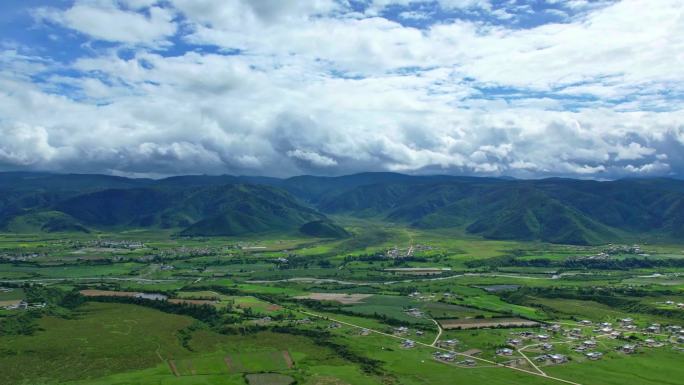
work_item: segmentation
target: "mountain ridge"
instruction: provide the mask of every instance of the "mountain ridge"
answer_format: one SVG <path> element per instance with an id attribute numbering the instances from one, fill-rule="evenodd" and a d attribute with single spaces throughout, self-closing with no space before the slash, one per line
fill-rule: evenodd
<path id="1" fill-rule="evenodd" d="M 254 176 L 208 175 L 189 175 L 158 179 L 138 179 L 92 174 L 0 173 L 0 225 L 7 230 L 10 223 L 38 224 L 40 217 L 54 222 L 45 228 L 85 229 L 110 226 L 180 228 L 181 235 L 239 235 L 279 230 L 296 231 L 308 222 L 319 223 L 308 227 L 310 231 L 343 235 L 326 215 L 343 215 L 374 218 L 426 229 L 460 227 L 472 234 L 494 239 L 533 240 L 560 243 L 588 244 L 610 242 L 625 234 L 653 234 L 667 238 L 684 235 L 684 181 L 667 178 L 634 178 L 609 181 L 582 180 L 566 178 L 518 179 L 441 175 L 416 176 L 385 172 L 355 174 L 336 177 L 300 176 L 284 179 Z M 23 222 L 14 220 L 25 215 L 34 215 Z M 37 215 L 41 212 L 52 212 L 48 215 Z"/>

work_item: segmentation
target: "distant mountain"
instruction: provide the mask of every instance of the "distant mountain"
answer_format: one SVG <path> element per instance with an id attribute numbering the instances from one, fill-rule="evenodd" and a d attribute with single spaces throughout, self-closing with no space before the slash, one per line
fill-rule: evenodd
<path id="1" fill-rule="evenodd" d="M 145 186 L 155 182 L 153 179 L 136 179 L 113 176 L 93 174 L 63 174 L 41 173 L 19 172 L 0 172 L 0 190 L 11 191 L 52 192 L 79 191 L 77 192 L 92 191 L 114 188 L 129 188 Z"/>
<path id="2" fill-rule="evenodd" d="M 669 240 L 684 236 L 684 181 L 664 178 L 594 181 L 557 178 L 526 180 L 448 176 L 412 176 L 394 173 L 366 173 L 336 177 L 301 176 L 285 179 L 245 176 L 181 176 L 158 180 L 125 178 L 96 175 L 33 173 L 0 173 L 0 229 L 39 229 L 43 231 L 74 230 L 105 227 L 144 227 L 177 228 L 185 235 L 233 235 L 277 231 L 298 231 L 315 237 L 344 236 L 344 231 L 328 219 L 324 214 L 340 214 L 377 219 L 422 228 L 440 228 L 459 227 L 471 233 L 494 239 L 538 240 L 557 243 L 590 244 L 614 241 L 624 237 L 644 235 Z"/>
<path id="3" fill-rule="evenodd" d="M 180 234 L 187 235 L 236 235 L 281 230 L 296 229 L 303 224 L 310 221 L 325 218 L 322 214 L 297 202 L 293 197 L 281 190 L 266 186 L 236 184 L 223 186 L 194 187 L 185 189 L 167 189 L 158 187 L 139 189 L 117 190 L 107 190 L 73 197 L 57 205 L 57 209 L 91 226 L 116 226 L 137 227 L 186 228 Z"/>
<path id="4" fill-rule="evenodd" d="M 145 183 L 146 187 L 138 187 L 134 182 L 131 188 L 108 188 L 92 192 L 89 185 L 84 193 L 67 193 L 52 195 L 46 192 L 32 192 L 0 191 L 0 227 L 7 231 L 23 232 L 42 231 L 50 232 L 61 231 L 86 231 L 93 229 L 143 227 L 166 228 L 179 228 L 181 235 L 196 236 L 237 235 L 277 231 L 295 232 L 304 224 L 314 221 L 328 220 L 325 216 L 314 209 L 303 204 L 284 190 L 265 185 L 198 183 L 177 180 L 151 183 Z M 52 184 L 52 179 L 46 182 Z"/>
<path id="5" fill-rule="evenodd" d="M 673 239 L 684 235 L 684 182 L 670 179 L 644 180 L 626 180 L 603 182 L 553 178 L 541 180 L 510 180 L 486 178 L 442 178 L 435 180 L 424 177 L 414 177 L 408 182 L 394 180 L 390 183 L 370 183 L 343 190 L 336 194 L 329 191 L 317 198 L 317 207 L 324 213 L 345 214 L 363 217 L 373 217 L 424 228 L 463 227 L 471 233 L 494 239 L 539 240 L 558 243 L 591 244 L 613 241 L 623 236 L 644 234 Z"/>
<path id="6" fill-rule="evenodd" d="M 237 185 L 228 187 L 215 187 L 193 196 L 182 207 L 193 212 L 201 213 L 203 218 L 193 224 L 181 233 L 185 235 L 234 235 L 272 231 L 298 229 L 302 224 L 315 220 L 325 219 L 324 215 L 309 207 L 302 205 L 286 192 L 269 186 L 243 185 Z"/>

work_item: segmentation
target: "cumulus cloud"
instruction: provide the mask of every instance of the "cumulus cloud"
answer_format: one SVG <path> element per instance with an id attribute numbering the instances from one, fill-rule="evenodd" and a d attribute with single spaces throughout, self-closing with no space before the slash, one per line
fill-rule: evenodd
<path id="1" fill-rule="evenodd" d="M 47 130 L 42 127 L 34 127 L 23 124 L 15 124 L 8 126 L 0 126 L 0 130 L 3 134 L 3 139 L 0 145 L 0 164 L 26 166 L 45 163 L 53 158 L 58 151 L 48 143 L 49 137 Z"/>
<path id="2" fill-rule="evenodd" d="M 69 8 L 65 10 L 53 8 L 43 8 L 35 10 L 34 14 L 39 19 L 57 23 L 86 35 L 90 38 L 112 42 L 119 42 L 133 44 L 157 45 L 176 33 L 177 25 L 174 21 L 174 12 L 167 8 L 152 6 L 155 1 L 135 0 L 121 2 L 132 9 L 130 10 L 121 9 L 119 2 L 102 0 L 79 0 Z M 146 7 L 146 13 L 134 12 Z"/>
<path id="3" fill-rule="evenodd" d="M 503 14 L 487 1 L 373 1 L 374 13 L 357 13 L 347 1 L 203 0 L 80 0 L 66 6 L 32 11 L 64 36 L 75 30 L 93 42 L 108 42 L 104 48 L 89 48 L 66 61 L 58 61 L 56 53 L 24 52 L 15 46 L 0 50 L 0 167 L 158 176 L 183 173 L 222 173 L 285 176 L 304 173 L 334 174 L 387 170 L 417 173 L 447 173 L 533 177 L 556 175 L 606 178 L 633 175 L 683 175 L 684 130 L 683 72 L 675 70 L 684 66 L 684 25 L 678 15 L 684 7 L 678 0 L 665 0 L 655 3 L 636 0 L 602 3 L 601 7 L 559 2 L 569 12 L 562 24 L 547 23 L 527 28 L 511 28 L 488 22 Z M 404 18 L 413 14 L 432 17 L 424 8 L 427 2 L 444 9 L 487 12 L 489 19 L 421 20 L 425 28 L 408 27 L 381 12 L 390 7 L 403 7 Z M 586 9 L 579 16 L 570 9 Z M 509 8 L 505 12 L 527 12 Z"/>

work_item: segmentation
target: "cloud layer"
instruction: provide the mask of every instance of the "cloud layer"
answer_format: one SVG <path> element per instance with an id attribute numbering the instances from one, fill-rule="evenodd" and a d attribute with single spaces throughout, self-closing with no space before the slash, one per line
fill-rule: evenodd
<path id="1" fill-rule="evenodd" d="M 684 4 L 678 0 L 571 1 L 419 0 L 168 0 L 78 0 L 60 8 L 49 5 L 18 9 L 34 34 L 48 37 L 42 40 L 17 37 L 0 41 L 0 170 L 33 169 L 76 172 L 102 172 L 123 175 L 167 175 L 189 173 L 218 173 L 287 176 L 305 173 L 332 174 L 385 170 L 415 173 L 444 173 L 527 177 L 562 176 L 609 178 L 632 176 L 684 176 Z"/>

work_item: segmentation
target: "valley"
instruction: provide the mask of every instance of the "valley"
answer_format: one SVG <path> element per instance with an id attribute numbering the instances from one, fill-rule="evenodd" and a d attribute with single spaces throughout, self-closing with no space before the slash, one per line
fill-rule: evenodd
<path id="1" fill-rule="evenodd" d="M 684 325 L 684 289 L 677 261 L 684 261 L 684 247 L 674 244 L 561 245 L 540 242 L 488 240 L 457 230 L 434 230 L 384 224 L 375 221 L 332 216 L 350 235 L 344 238 L 317 238 L 294 233 L 225 237 L 180 237 L 170 231 L 142 229 L 116 232 L 0 235 L 0 268 L 2 341 L 0 381 L 9 384 L 250 384 L 254 383 L 351 384 L 412 384 L 486 381 L 492 384 L 620 384 L 638 372 L 641 384 L 675 384 L 684 352 L 684 338 L 678 327 Z M 413 253 L 394 252 L 414 246 Z"/>

